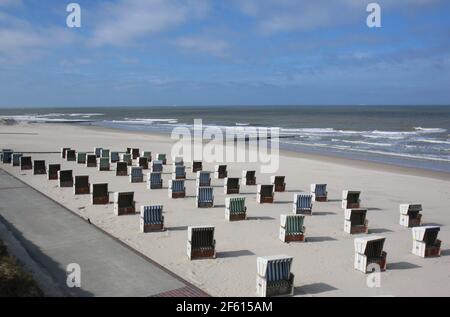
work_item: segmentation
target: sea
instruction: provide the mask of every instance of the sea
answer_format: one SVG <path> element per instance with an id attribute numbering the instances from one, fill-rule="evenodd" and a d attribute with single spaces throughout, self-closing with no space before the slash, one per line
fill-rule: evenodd
<path id="1" fill-rule="evenodd" d="M 91 125 L 125 130 L 169 134 L 178 126 L 192 128 L 195 119 L 202 119 L 203 127 L 216 126 L 221 128 L 232 127 L 279 128 L 280 134 L 279 144 L 281 149 L 368 161 L 446 172 L 450 172 L 450 106 L 277 106 L 214 106 L 114 107 L 64 108 L 46 108 L 0 109 L 0 119 L 13 119 L 17 121 L 59 123 Z"/>

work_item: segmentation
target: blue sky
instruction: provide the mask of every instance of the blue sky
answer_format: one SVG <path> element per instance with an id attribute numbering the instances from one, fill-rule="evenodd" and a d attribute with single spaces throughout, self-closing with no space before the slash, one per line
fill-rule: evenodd
<path id="1" fill-rule="evenodd" d="M 369 29 L 366 25 L 366 5 L 374 1 L 354 0 L 227 0 L 122 0 L 100 1 L 84 0 L 74 1 L 52 0 L 0 0 L 0 107 L 119 106 L 186 105 L 341 105 L 450 104 L 450 2 L 445 0 L 377 0 L 382 9 L 382 28 Z M 71 2 L 79 3 L 82 10 L 82 28 L 69 30 L 66 25 L 66 5 Z"/>

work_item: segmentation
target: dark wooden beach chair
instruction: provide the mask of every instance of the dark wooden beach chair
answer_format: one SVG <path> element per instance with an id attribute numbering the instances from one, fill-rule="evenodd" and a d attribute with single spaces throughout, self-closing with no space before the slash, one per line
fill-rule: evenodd
<path id="1" fill-rule="evenodd" d="M 74 189 L 74 194 L 77 195 L 81 195 L 90 194 L 90 187 L 89 180 L 89 176 L 75 176 Z"/>
<path id="2" fill-rule="evenodd" d="M 229 194 L 239 194 L 240 185 L 239 184 L 239 178 L 234 178 L 226 177 L 224 181 L 224 193 L 228 195 Z"/>
<path id="3" fill-rule="evenodd" d="M 423 258 L 430 257 L 437 257 L 441 255 L 441 240 L 437 239 L 440 228 L 439 226 L 425 226 L 423 227 L 416 227 L 412 228 L 413 244 L 412 253 Z"/>
<path id="4" fill-rule="evenodd" d="M 148 158 L 146 157 L 139 157 L 138 162 L 138 166 L 142 167 L 145 171 L 146 170 L 149 168 L 148 163 Z"/>
<path id="5" fill-rule="evenodd" d="M 274 194 L 273 185 L 263 185 L 259 184 L 257 188 L 257 202 L 260 203 L 273 203 L 274 201 Z"/>
<path id="6" fill-rule="evenodd" d="M 368 221 L 366 218 L 367 213 L 367 209 L 346 209 L 345 211 L 344 232 L 351 234 L 368 234 Z"/>
<path id="7" fill-rule="evenodd" d="M 215 165 L 214 175 L 216 179 L 223 179 L 227 177 L 228 176 L 227 169 L 227 165 Z"/>
<path id="8" fill-rule="evenodd" d="M 49 164 L 48 167 L 48 180 L 58 180 L 58 171 L 60 171 L 61 167 L 61 165 L 59 164 Z"/>
<path id="9" fill-rule="evenodd" d="M 93 155 L 89 154 L 88 156 L 87 154 L 86 161 L 86 166 L 89 167 L 97 167 L 97 159 L 96 155 Z"/>
<path id="10" fill-rule="evenodd" d="M 33 174 L 36 175 L 44 175 L 47 173 L 46 169 L 46 165 L 45 160 L 34 160 L 33 169 Z"/>
<path id="11" fill-rule="evenodd" d="M 360 191 L 344 190 L 342 196 L 342 208 L 345 209 L 356 209 L 360 208 L 360 197 L 361 193 Z"/>
<path id="12" fill-rule="evenodd" d="M 71 170 L 59 170 L 58 173 L 59 187 L 63 188 L 68 187 L 73 187 L 74 183 L 73 176 L 73 171 Z"/>
<path id="13" fill-rule="evenodd" d="M 144 233 L 158 231 L 164 231 L 164 226 L 163 205 L 148 205 L 146 206 L 141 206 L 140 213 L 140 230 Z"/>
<path id="14" fill-rule="evenodd" d="M 69 148 L 63 148 L 65 147 L 61 148 L 61 158 L 66 159 L 66 152 L 71 149 Z"/>
<path id="15" fill-rule="evenodd" d="M 401 204 L 400 207 L 400 225 L 408 228 L 417 227 L 421 225 L 422 215 L 420 212 L 422 211 L 422 205 L 420 204 Z"/>
<path id="16" fill-rule="evenodd" d="M 247 186 L 256 185 L 256 171 L 252 170 L 243 170 L 242 173 L 242 185 Z"/>
<path id="17" fill-rule="evenodd" d="M 91 184 L 91 203 L 94 205 L 104 205 L 109 204 L 109 197 L 108 184 L 106 183 L 102 183 L 100 184 Z"/>
<path id="18" fill-rule="evenodd" d="M 215 246 L 216 244 L 214 237 L 214 226 L 197 226 L 195 227 L 188 227 L 187 255 L 190 260 L 201 259 L 208 259 L 215 258 L 216 256 Z"/>
<path id="19" fill-rule="evenodd" d="M 128 176 L 128 164 L 125 162 L 117 162 L 116 165 L 116 176 Z"/>
<path id="20" fill-rule="evenodd" d="M 277 192 L 284 192 L 286 187 L 285 178 L 285 176 L 271 176 L 271 184 L 274 185 L 274 191 Z"/>
<path id="21" fill-rule="evenodd" d="M 114 212 L 117 216 L 134 214 L 136 213 L 135 209 L 134 192 L 118 192 L 114 193 Z"/>
<path id="22" fill-rule="evenodd" d="M 319 202 L 326 202 L 327 200 L 327 193 L 328 195 L 327 188 L 327 184 L 311 184 L 311 192 L 313 195 L 313 200 Z"/>
<path id="23" fill-rule="evenodd" d="M 23 156 L 19 159 L 21 160 L 20 166 L 21 170 L 32 170 L 32 157 L 30 156 Z"/>
<path id="24" fill-rule="evenodd" d="M 202 161 L 193 161 L 192 166 L 192 171 L 193 173 L 197 173 L 198 171 L 202 171 L 203 169 Z"/>
<path id="25" fill-rule="evenodd" d="M 356 238 L 354 242 L 355 246 L 355 255 L 354 268 L 365 273 L 371 272 L 376 268 L 382 271 L 386 270 L 387 253 L 383 251 L 383 247 L 385 242 L 385 238 L 378 236 L 371 235 L 363 237 L 359 238 Z"/>

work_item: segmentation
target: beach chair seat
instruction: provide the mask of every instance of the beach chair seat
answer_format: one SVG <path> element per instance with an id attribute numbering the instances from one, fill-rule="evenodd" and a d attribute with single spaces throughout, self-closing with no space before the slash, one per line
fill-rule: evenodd
<path id="1" fill-rule="evenodd" d="M 94 205 L 105 205 L 109 204 L 109 197 L 108 184 L 106 183 L 99 183 L 97 184 L 92 184 L 90 185 L 91 199 L 91 203 Z"/>
<path id="2" fill-rule="evenodd" d="M 285 176 L 271 176 L 271 184 L 275 185 L 274 186 L 274 191 L 277 192 L 284 192 L 286 187 L 285 178 Z"/>
<path id="3" fill-rule="evenodd" d="M 110 163 L 116 163 L 120 161 L 120 159 L 119 152 L 111 152 L 110 155 Z"/>
<path id="4" fill-rule="evenodd" d="M 86 158 L 86 167 L 97 167 L 97 159 L 96 155 L 94 155 L 88 154 Z"/>
<path id="5" fill-rule="evenodd" d="M 214 226 L 198 226 L 194 227 L 189 226 L 188 229 L 187 252 L 188 257 L 190 260 L 201 259 L 212 259 L 216 257 L 216 253 L 215 248 L 216 242 L 214 238 Z"/>
<path id="6" fill-rule="evenodd" d="M 143 157 L 147 158 L 147 161 L 148 163 L 152 161 L 152 152 L 150 151 L 142 151 L 141 157 Z"/>
<path id="7" fill-rule="evenodd" d="M 202 171 L 203 169 L 202 161 L 193 161 L 192 166 L 192 171 L 193 173 L 197 173 L 198 171 Z"/>
<path id="8" fill-rule="evenodd" d="M 186 177 L 185 166 L 178 165 L 180 166 L 174 165 L 174 170 L 172 174 L 172 179 L 186 179 Z"/>
<path id="9" fill-rule="evenodd" d="M 291 268 L 293 260 L 292 256 L 280 255 L 273 256 L 257 257 L 257 266 L 256 289 L 258 296 L 263 297 L 294 295 L 294 274 L 291 273 Z"/>
<path id="10" fill-rule="evenodd" d="M 89 180 L 89 176 L 75 176 L 74 187 L 74 195 L 83 195 L 90 194 L 90 187 Z"/>
<path id="11" fill-rule="evenodd" d="M 165 164 L 166 166 L 167 162 L 166 154 L 158 153 L 156 156 L 156 160 L 161 161 L 164 166 Z"/>
<path id="12" fill-rule="evenodd" d="M 132 166 L 132 155 L 128 153 L 123 153 L 125 154 L 121 154 L 121 160 L 122 162 L 126 162 L 127 164 L 127 166 Z"/>
<path id="13" fill-rule="evenodd" d="M 214 199 L 213 188 L 211 187 L 197 187 L 197 195 L 196 193 L 197 207 L 200 208 L 212 208 L 214 205 Z"/>
<path id="14" fill-rule="evenodd" d="M 128 176 L 128 164 L 125 162 L 117 162 L 116 165 L 116 176 Z"/>
<path id="15" fill-rule="evenodd" d="M 45 160 L 34 160 L 33 169 L 33 174 L 36 175 L 44 175 L 47 173 L 46 169 L 46 165 Z"/>
<path id="16" fill-rule="evenodd" d="M 139 157 L 138 160 L 138 166 L 142 167 L 145 171 L 146 170 L 150 167 L 148 165 L 148 161 L 147 157 Z"/>
<path id="17" fill-rule="evenodd" d="M 328 192 L 327 191 L 327 184 L 311 184 L 311 192 L 313 195 L 313 201 L 322 202 L 326 202 L 327 200 L 327 196 Z"/>
<path id="18" fill-rule="evenodd" d="M 256 185 L 256 171 L 252 170 L 243 170 L 242 173 L 242 185 L 247 186 Z"/>
<path id="19" fill-rule="evenodd" d="M 344 190 L 342 194 L 342 208 L 345 209 L 356 209 L 360 208 L 360 198 L 361 192 L 359 191 Z"/>
<path id="20" fill-rule="evenodd" d="M 129 179 L 130 183 L 140 183 L 144 181 L 144 178 L 143 171 L 142 167 L 129 167 Z"/>
<path id="21" fill-rule="evenodd" d="M 160 172 L 151 172 L 147 174 L 147 188 L 150 189 L 162 189 L 163 187 L 163 181 L 162 176 Z"/>
<path id="22" fill-rule="evenodd" d="M 422 210 L 422 205 L 420 204 L 401 204 L 400 207 L 400 222 L 399 220 L 400 225 L 409 228 L 417 227 L 421 225 L 422 219 L 422 214 L 420 213 Z"/>
<path id="23" fill-rule="evenodd" d="M 245 197 L 226 197 L 225 200 L 225 219 L 229 221 L 236 221 L 245 220 L 246 218 L 246 214 L 247 208 L 245 205 Z"/>
<path id="24" fill-rule="evenodd" d="M 367 209 L 345 209 L 344 232 L 351 234 L 368 234 L 368 221 L 366 218 L 367 213 Z"/>
<path id="25" fill-rule="evenodd" d="M 96 157 L 96 158 L 100 158 L 101 157 L 101 153 L 102 149 L 103 148 L 97 147 L 94 148 L 94 153 Z"/>
<path id="26" fill-rule="evenodd" d="M 224 193 L 227 194 L 239 194 L 240 185 L 239 184 L 239 178 L 232 178 L 226 177 L 224 181 Z"/>
<path id="27" fill-rule="evenodd" d="M 163 205 L 148 205 L 146 206 L 141 206 L 140 211 L 140 231 L 144 233 L 158 231 L 164 231 L 164 226 Z"/>
<path id="28" fill-rule="evenodd" d="M 379 236 L 372 235 L 368 236 L 362 237 L 354 239 L 355 255 L 354 268 L 365 273 L 371 272 L 374 270 L 378 269 L 382 271 L 386 270 L 387 254 L 383 249 L 385 238 Z"/>
<path id="29" fill-rule="evenodd" d="M 294 194 L 293 207 L 293 213 L 295 214 L 312 215 L 312 211 L 313 203 L 312 204 L 313 199 L 313 195 L 308 193 L 296 193 L 298 194 Z"/>
<path id="30" fill-rule="evenodd" d="M 305 215 L 280 215 L 280 232 L 279 236 L 280 240 L 286 243 L 291 242 L 301 242 L 305 241 L 305 232 L 304 221 Z"/>
<path id="31" fill-rule="evenodd" d="M 257 202 L 262 204 L 263 203 L 273 203 L 274 201 L 274 191 L 273 185 L 263 185 L 259 184 L 257 188 Z"/>
<path id="32" fill-rule="evenodd" d="M 12 156 L 12 161 L 11 159 L 12 166 L 17 167 L 15 166 L 20 166 L 20 158 L 24 155 L 21 153 L 13 153 Z"/>
<path id="33" fill-rule="evenodd" d="M 66 159 L 66 153 L 69 149 L 70 151 L 70 148 L 63 147 L 62 149 L 61 147 L 61 153 L 60 151 L 61 155 L 61 158 Z"/>
<path id="34" fill-rule="evenodd" d="M 87 155 L 86 152 L 77 152 L 77 161 L 76 159 L 77 164 L 86 164 Z"/>
<path id="35" fill-rule="evenodd" d="M 132 159 L 135 160 L 140 157 L 140 152 L 139 148 L 132 148 L 131 151 Z"/>
<path id="36" fill-rule="evenodd" d="M 211 186 L 211 173 L 207 171 L 197 171 L 197 175 L 196 184 L 197 187 L 201 187 L 205 186 L 207 187 Z"/>
<path id="37" fill-rule="evenodd" d="M 168 183 L 168 194 L 169 198 L 175 198 L 173 199 L 179 198 L 183 198 L 186 196 L 185 181 L 186 180 L 169 180 Z"/>
<path id="38" fill-rule="evenodd" d="M 63 188 L 68 187 L 73 187 L 74 183 L 73 176 L 73 171 L 71 170 L 59 170 L 58 173 L 59 187 Z"/>
<path id="39" fill-rule="evenodd" d="M 21 160 L 20 166 L 21 170 L 31 170 L 33 165 L 32 162 L 32 157 L 30 156 L 23 156 L 19 159 Z"/>
<path id="40" fill-rule="evenodd" d="M 75 162 L 76 160 L 76 151 L 71 149 L 70 149 L 66 151 L 66 160 L 71 162 Z"/>
<path id="41" fill-rule="evenodd" d="M 58 180 L 58 171 L 62 170 L 61 169 L 61 165 L 59 164 L 49 164 L 47 169 L 48 173 L 47 176 L 48 180 Z"/>
<path id="42" fill-rule="evenodd" d="M 134 214 L 136 213 L 135 209 L 134 192 L 115 192 L 114 195 L 114 212 L 117 216 Z"/>
<path id="43" fill-rule="evenodd" d="M 425 226 L 421 227 L 412 227 L 413 244 L 412 253 L 423 258 L 432 257 L 439 257 L 441 254 L 441 240 L 437 239 L 440 228 L 439 226 Z"/>
<path id="44" fill-rule="evenodd" d="M 151 171 L 153 172 L 157 172 L 162 173 L 163 171 L 163 162 L 159 160 L 154 160 L 152 163 L 151 167 Z"/>
<path id="45" fill-rule="evenodd" d="M 107 158 L 109 162 L 110 157 L 110 153 L 111 153 L 109 149 L 103 149 L 102 147 L 100 155 L 101 158 Z"/>
<path id="46" fill-rule="evenodd" d="M 227 165 L 215 165 L 214 176 L 217 179 L 223 179 L 227 177 L 228 176 L 227 169 Z"/>
<path id="47" fill-rule="evenodd" d="M 99 160 L 98 169 L 100 171 L 110 171 L 110 162 L 109 157 L 102 157 L 97 160 Z"/>

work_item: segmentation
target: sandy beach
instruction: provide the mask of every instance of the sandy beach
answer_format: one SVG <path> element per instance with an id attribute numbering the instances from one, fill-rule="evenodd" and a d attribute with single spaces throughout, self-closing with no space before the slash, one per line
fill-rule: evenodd
<path id="1" fill-rule="evenodd" d="M 256 201 L 256 186 L 241 186 L 241 195 L 246 197 L 248 221 L 228 222 L 224 218 L 225 200 L 222 180 L 213 179 L 215 208 L 199 209 L 195 207 L 195 175 L 187 168 L 186 199 L 169 199 L 167 193 L 167 182 L 171 177 L 172 168 L 170 159 L 164 169 L 162 190 L 148 190 L 145 183 L 131 184 L 126 177 L 116 177 L 114 163 L 110 172 L 101 172 L 96 169 L 63 160 L 59 153 L 61 147 L 68 147 L 80 151 L 93 151 L 95 146 L 122 152 L 128 147 L 169 155 L 173 142 L 168 136 L 129 132 L 77 125 L 20 123 L 16 125 L 0 125 L 0 148 L 11 148 L 16 152 L 31 153 L 32 158 L 62 164 L 62 169 L 72 169 L 75 175 L 89 175 L 91 183 L 108 182 L 110 192 L 134 191 L 137 210 L 141 205 L 164 204 L 166 232 L 157 233 L 139 233 L 139 215 L 117 217 L 113 212 L 113 205 L 91 206 L 89 195 L 74 196 L 72 188 L 58 188 L 56 181 L 48 181 L 45 175 L 33 176 L 31 171 L 23 171 L 10 165 L 0 163 L 0 167 L 68 208 L 158 263 L 214 296 L 255 296 L 256 256 L 286 254 L 294 257 L 292 271 L 295 275 L 295 296 L 450 296 L 450 214 L 448 208 L 450 204 L 450 174 L 312 155 L 280 151 L 280 168 L 276 175 L 286 175 L 287 190 L 283 193 L 275 193 L 275 203 L 259 205 Z M 354 253 L 353 236 L 344 233 L 344 212 L 341 206 L 341 194 L 344 189 L 361 190 L 362 207 L 368 209 L 369 233 L 386 237 L 385 249 L 388 263 L 387 270 L 381 274 L 381 288 L 369 288 L 366 284 L 367 276 L 353 269 Z M 305 219 L 307 242 L 285 244 L 278 239 L 280 214 L 291 214 L 294 192 L 309 192 L 311 183 L 327 183 L 329 202 L 314 202 L 313 215 Z M 410 230 L 399 225 L 399 206 L 403 203 L 421 203 L 423 207 L 423 223 L 442 226 L 439 237 L 442 242 L 442 257 L 423 259 L 411 254 L 412 238 Z M 189 261 L 186 255 L 187 226 L 215 225 L 217 259 Z M 260 174 L 256 164 L 244 163 L 227 164 L 229 177 L 240 177 L 243 169 L 257 169 L 257 184 L 269 184 L 271 174 Z M 213 171 L 214 164 L 204 163 L 204 170 Z"/>

